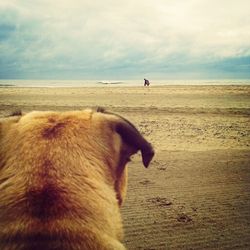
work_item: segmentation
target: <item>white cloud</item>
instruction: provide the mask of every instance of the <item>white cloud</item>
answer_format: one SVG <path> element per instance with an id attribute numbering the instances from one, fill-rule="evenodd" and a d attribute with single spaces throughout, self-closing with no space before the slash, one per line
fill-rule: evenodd
<path id="1" fill-rule="evenodd" d="M 0 11 L 5 15 L 0 22 L 12 23 L 17 27 L 16 32 L 10 36 L 8 40 L 0 42 L 0 52 L 7 56 L 9 52 L 13 57 L 16 52 L 16 61 L 22 61 L 22 66 L 36 67 L 36 63 L 41 67 L 51 67 L 57 64 L 66 68 L 70 66 L 85 69 L 90 68 L 93 63 L 96 68 L 113 67 L 121 65 L 131 65 L 140 67 L 150 64 L 154 67 L 164 65 L 171 61 L 177 63 L 178 57 L 185 57 L 187 62 L 200 60 L 207 61 L 236 57 L 250 56 L 250 15 L 249 0 L 222 0 L 218 1 L 212 0 L 125 0 L 105 0 L 101 1 L 83 0 L 42 0 L 38 1 L 24 0 L 1 0 L 0 5 Z"/>

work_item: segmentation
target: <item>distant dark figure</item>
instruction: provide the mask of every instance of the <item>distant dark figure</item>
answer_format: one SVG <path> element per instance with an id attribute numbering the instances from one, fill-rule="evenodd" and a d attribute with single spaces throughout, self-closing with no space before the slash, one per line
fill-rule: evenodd
<path id="1" fill-rule="evenodd" d="M 149 80 L 148 80 L 144 78 L 144 86 L 149 86 L 150 84 Z"/>

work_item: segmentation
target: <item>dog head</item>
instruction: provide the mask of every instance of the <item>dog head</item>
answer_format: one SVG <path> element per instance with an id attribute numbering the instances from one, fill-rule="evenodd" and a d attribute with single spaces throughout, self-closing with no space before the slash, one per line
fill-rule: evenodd
<path id="1" fill-rule="evenodd" d="M 154 155 L 154 151 L 151 145 L 141 134 L 132 123 L 122 117 L 99 108 L 96 111 L 90 110 L 67 112 L 32 112 L 24 115 L 17 113 L 13 116 L 1 120 L 0 125 L 0 142 L 1 146 L 0 155 L 0 169 L 4 167 L 8 162 L 12 161 L 12 167 L 17 164 L 15 171 L 19 169 L 18 162 L 27 165 L 33 162 L 33 166 L 25 166 L 26 169 L 31 168 L 29 171 L 35 171 L 32 168 L 47 168 L 51 167 L 57 171 L 64 171 L 71 174 L 70 176 L 78 175 L 82 173 L 90 178 L 97 179 L 113 185 L 119 205 L 123 202 L 126 191 L 126 165 L 132 155 L 140 151 L 144 167 L 148 167 Z M 61 170 L 62 167 L 67 169 Z"/>

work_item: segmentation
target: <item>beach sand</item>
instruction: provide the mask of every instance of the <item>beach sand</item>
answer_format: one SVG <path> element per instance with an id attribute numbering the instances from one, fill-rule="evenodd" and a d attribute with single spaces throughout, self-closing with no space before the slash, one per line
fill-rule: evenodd
<path id="1" fill-rule="evenodd" d="M 106 86 L 102 87 L 70 88 L 26 88 L 4 87 L 0 88 L 0 117 L 20 109 L 26 112 L 33 110 L 74 110 L 100 106 L 110 111 L 118 113 L 133 122 L 148 140 L 154 145 L 156 153 L 151 165 L 147 170 L 143 168 L 139 154 L 134 156 L 132 161 L 129 165 L 129 181 L 127 198 L 122 209 L 125 233 L 124 243 L 130 249 L 250 249 L 250 86 L 177 86 L 139 87 Z"/>

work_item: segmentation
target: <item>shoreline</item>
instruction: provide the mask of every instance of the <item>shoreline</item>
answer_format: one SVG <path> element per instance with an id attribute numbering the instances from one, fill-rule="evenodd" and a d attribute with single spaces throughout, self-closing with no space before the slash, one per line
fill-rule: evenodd
<path id="1" fill-rule="evenodd" d="M 3 88 L 68 88 L 96 88 L 143 88 L 147 89 L 154 88 L 162 88 L 167 87 L 165 88 L 172 87 L 239 87 L 250 86 L 250 82 L 249 84 L 243 84 L 239 83 L 241 84 L 156 84 L 152 84 L 148 87 L 146 87 L 142 85 L 122 84 L 93 84 L 77 86 L 65 86 L 61 85 L 57 86 L 45 86 L 41 85 L 35 86 L 23 86 L 13 85 L 9 84 L 3 85 L 0 84 L 0 89 Z"/>

